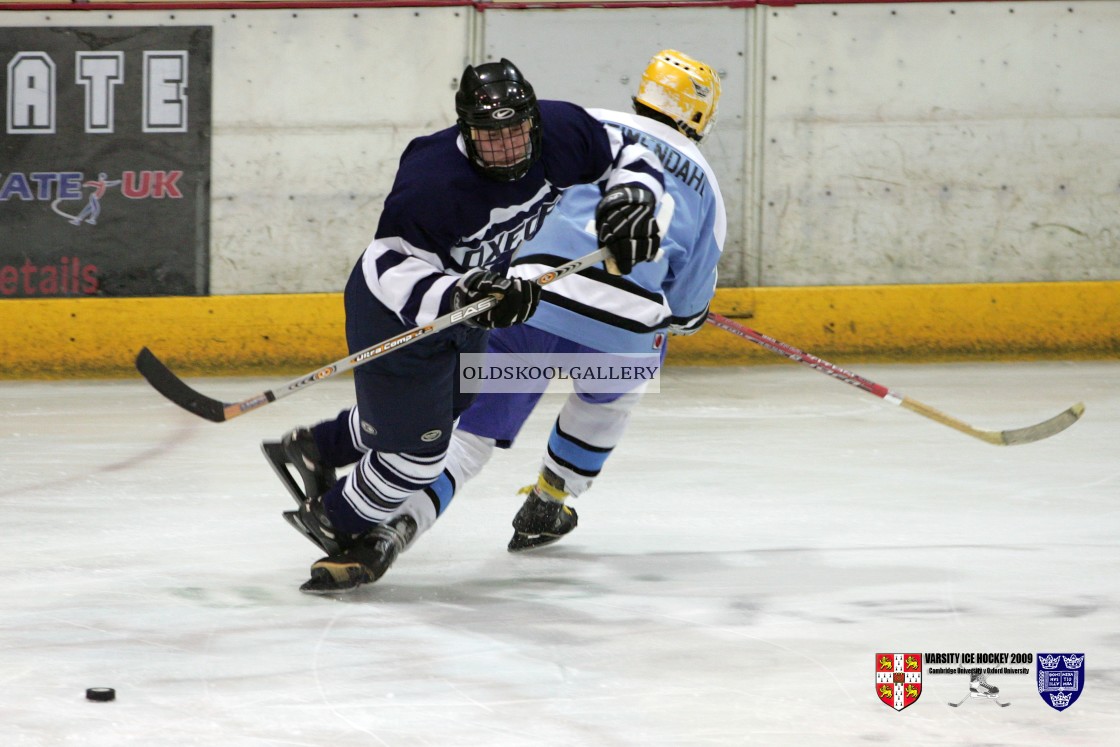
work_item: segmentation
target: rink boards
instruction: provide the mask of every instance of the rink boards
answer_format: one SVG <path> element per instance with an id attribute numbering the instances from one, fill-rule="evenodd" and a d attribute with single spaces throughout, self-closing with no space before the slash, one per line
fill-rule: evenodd
<path id="1" fill-rule="evenodd" d="M 711 309 L 799 348 L 841 362 L 856 360 L 932 360 L 1114 357 L 1120 353 L 1120 282 L 917 285 L 718 289 Z M 157 298 L 19 300 L 4 305 L 9 322 L 0 326 L 0 378 L 50 378 L 133 375 L 132 361 L 138 349 L 147 345 L 178 372 L 204 374 L 299 371 L 312 369 L 345 356 L 341 294 L 296 294 Z M 670 339 L 670 365 L 776 362 L 783 359 L 716 329 L 706 328 L 692 337 Z"/>

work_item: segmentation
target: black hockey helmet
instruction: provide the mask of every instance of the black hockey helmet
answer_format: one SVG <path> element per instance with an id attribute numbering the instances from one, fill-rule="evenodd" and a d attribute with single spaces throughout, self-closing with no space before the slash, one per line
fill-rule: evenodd
<path id="1" fill-rule="evenodd" d="M 541 135 L 540 112 L 534 90 L 515 65 L 504 57 L 500 61 L 465 67 L 455 99 L 459 128 L 472 164 L 488 177 L 504 181 L 513 181 L 523 176 L 541 155 Z M 528 140 L 524 155 L 512 163 L 496 163 L 487 159 L 487 148 L 479 148 L 480 131 L 516 133 L 527 129 Z M 487 143 L 493 142 L 492 135 L 486 134 Z"/>

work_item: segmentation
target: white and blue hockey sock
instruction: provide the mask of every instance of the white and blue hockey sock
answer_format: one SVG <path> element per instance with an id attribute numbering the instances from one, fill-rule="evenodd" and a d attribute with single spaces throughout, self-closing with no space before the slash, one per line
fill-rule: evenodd
<path id="1" fill-rule="evenodd" d="M 641 399 L 641 392 L 631 392 L 609 402 L 587 402 L 577 394 L 570 395 L 560 413 L 550 435 L 542 467 L 550 470 L 563 480 L 565 492 L 576 497 L 587 489 L 598 475 L 625 431 L 632 409 Z"/>

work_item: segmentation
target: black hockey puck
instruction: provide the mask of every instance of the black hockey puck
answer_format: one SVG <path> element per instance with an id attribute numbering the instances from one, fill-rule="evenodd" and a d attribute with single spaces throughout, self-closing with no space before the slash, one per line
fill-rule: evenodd
<path id="1" fill-rule="evenodd" d="M 86 696 L 87 700 L 102 702 L 106 702 L 115 700 L 116 694 L 115 689 L 106 687 L 94 687 L 86 689 Z"/>

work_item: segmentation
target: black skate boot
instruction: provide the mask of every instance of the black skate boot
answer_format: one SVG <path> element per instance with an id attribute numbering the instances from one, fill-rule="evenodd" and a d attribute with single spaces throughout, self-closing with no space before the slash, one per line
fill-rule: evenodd
<path id="1" fill-rule="evenodd" d="M 577 512 L 563 502 L 567 495 L 561 478 L 545 467 L 538 479 L 537 484 L 524 490 L 530 494 L 512 521 L 515 532 L 507 547 L 509 552 L 516 552 L 543 547 L 558 541 L 561 537 L 575 529 L 578 524 Z"/>
<path id="2" fill-rule="evenodd" d="M 290 525 L 328 554 L 339 552 L 348 537 L 338 535 L 331 526 L 322 507 L 322 496 L 338 481 L 335 470 L 322 464 L 319 451 L 309 430 L 304 428 L 298 428 L 285 435 L 281 441 L 263 442 L 262 449 L 274 470 L 287 488 L 299 507 L 299 511 L 287 511 L 282 514 Z M 304 485 L 299 484 L 292 473 L 293 467 Z"/>
<path id="3" fill-rule="evenodd" d="M 417 529 L 416 521 L 410 515 L 401 515 L 393 518 L 357 538 L 345 549 L 315 562 L 311 567 L 311 578 L 300 587 L 301 591 L 313 594 L 349 593 L 364 584 L 373 583 L 383 576 L 398 556 L 415 536 Z"/>

